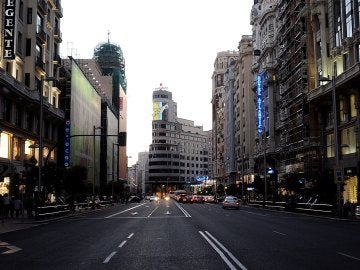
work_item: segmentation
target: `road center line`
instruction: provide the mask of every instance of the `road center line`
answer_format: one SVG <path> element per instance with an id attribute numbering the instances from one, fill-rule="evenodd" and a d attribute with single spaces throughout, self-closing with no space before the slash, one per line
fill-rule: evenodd
<path id="1" fill-rule="evenodd" d="M 135 233 L 132 233 L 126 238 L 130 239 L 134 234 Z"/>
<path id="2" fill-rule="evenodd" d="M 115 251 L 113 252 L 105 259 L 103 263 L 108 263 L 113 256 L 118 252 Z"/>
<path id="3" fill-rule="evenodd" d="M 104 218 L 110 218 L 123 213 L 131 210 L 141 206 L 145 204 L 146 203 L 141 203 L 143 204 L 138 205 L 122 211 L 106 217 Z"/>
<path id="4" fill-rule="evenodd" d="M 286 235 L 286 234 L 276 231 L 272 231 L 275 233 L 282 235 Z"/>
<path id="5" fill-rule="evenodd" d="M 247 268 L 238 260 L 237 259 L 229 250 L 225 247 L 213 236 L 208 232 L 206 231 L 204 232 L 219 246 L 223 249 L 236 264 L 243 270 L 247 270 Z"/>
<path id="6" fill-rule="evenodd" d="M 255 215 L 264 216 L 269 216 L 266 214 L 262 214 L 249 211 L 242 211 L 244 212 Z"/>
<path id="7" fill-rule="evenodd" d="M 355 257 L 341 252 L 336 252 L 339 254 L 346 257 L 356 260 L 360 261 L 360 258 Z"/>
<path id="8" fill-rule="evenodd" d="M 127 241 L 125 239 L 118 247 L 120 248 L 124 246 Z"/>
<path id="9" fill-rule="evenodd" d="M 232 270 L 236 270 L 236 267 L 228 260 L 224 254 L 210 239 L 201 231 L 198 232 L 204 237 L 204 238 L 213 248 L 220 256 L 223 260 L 229 267 Z"/>
<path id="10" fill-rule="evenodd" d="M 191 215 L 182 207 L 177 203 L 176 202 L 176 206 L 182 211 L 186 218 L 187 217 L 191 217 Z"/>

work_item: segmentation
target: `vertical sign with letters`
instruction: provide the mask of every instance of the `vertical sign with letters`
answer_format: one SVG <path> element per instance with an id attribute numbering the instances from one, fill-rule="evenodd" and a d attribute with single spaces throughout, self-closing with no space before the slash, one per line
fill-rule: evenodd
<path id="1" fill-rule="evenodd" d="M 65 167 L 69 167 L 70 165 L 70 123 L 71 125 L 70 120 L 67 120 L 65 123 L 65 134 L 64 151 L 64 165 Z"/>
<path id="2" fill-rule="evenodd" d="M 14 47 L 15 39 L 15 16 L 16 0 L 7 0 L 5 1 L 4 10 L 4 31 L 3 29 L 4 47 L 3 58 L 7 60 L 14 60 L 15 58 L 15 45 Z"/>

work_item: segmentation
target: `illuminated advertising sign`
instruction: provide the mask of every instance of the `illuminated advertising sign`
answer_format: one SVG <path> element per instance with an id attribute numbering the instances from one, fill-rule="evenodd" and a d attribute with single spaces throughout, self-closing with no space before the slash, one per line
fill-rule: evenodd
<path id="1" fill-rule="evenodd" d="M 153 120 L 167 120 L 167 114 L 168 104 L 164 102 L 153 102 Z"/>
<path id="2" fill-rule="evenodd" d="M 15 59 L 14 47 L 15 35 L 15 13 L 16 1 L 14 0 L 7 0 L 5 1 L 4 10 L 4 28 L 3 37 L 4 41 L 3 58 L 8 60 L 12 60 Z"/>
<path id="3" fill-rule="evenodd" d="M 201 176 L 196 176 L 196 178 L 195 178 L 197 182 L 203 182 L 208 180 L 209 179 L 207 175 L 203 175 Z"/>
<path id="4" fill-rule="evenodd" d="M 262 98 L 263 88 L 263 79 L 264 73 L 260 73 L 262 74 L 258 74 L 256 80 L 256 101 L 257 121 L 257 130 L 259 134 L 262 134 L 264 127 L 263 123 L 263 119 L 264 115 L 263 114 L 264 110 L 264 106 Z"/>
<path id="5" fill-rule="evenodd" d="M 67 167 L 69 166 L 70 162 L 70 120 L 67 120 L 65 124 L 65 134 L 64 151 L 64 166 Z"/>

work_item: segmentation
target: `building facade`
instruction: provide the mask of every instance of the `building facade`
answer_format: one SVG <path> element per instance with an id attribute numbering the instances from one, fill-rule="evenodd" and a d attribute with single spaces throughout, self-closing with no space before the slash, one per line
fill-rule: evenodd
<path id="1" fill-rule="evenodd" d="M 153 93 L 153 100 L 152 143 L 149 148 L 149 177 L 145 183 L 145 193 L 166 193 L 172 190 L 183 188 L 190 188 L 191 185 L 208 178 L 208 169 L 209 165 L 208 152 L 209 154 L 207 139 L 208 133 L 203 130 L 202 126 L 195 126 L 193 121 L 177 117 L 177 104 L 172 99 L 172 93 L 168 91 L 167 87 L 159 86 Z"/>
<path id="2" fill-rule="evenodd" d="M 64 113 L 59 107 L 61 92 L 56 81 L 58 77 L 61 60 L 59 56 L 59 49 L 61 41 L 60 21 L 63 15 L 60 0 L 42 1 L 31 0 L 25 1 L 19 0 L 17 1 L 0 1 L 0 22 L 2 31 L 0 46 L 0 134 L 0 194 L 8 193 L 15 195 L 29 193 L 41 189 L 47 184 L 45 175 L 40 180 L 39 163 L 48 155 L 49 151 L 63 132 Z M 49 154 L 49 161 L 57 161 L 57 149 Z M 38 151 L 40 146 L 43 151 Z"/>
<path id="3" fill-rule="evenodd" d="M 326 198 L 331 199 L 341 206 L 346 200 L 354 204 L 359 202 L 359 186 L 360 164 L 359 147 L 360 137 L 359 130 L 360 124 L 359 120 L 360 98 L 359 89 L 360 71 L 359 67 L 360 59 L 360 3 L 356 1 L 328 1 L 324 2 L 314 1 L 308 1 L 308 5 L 312 8 L 308 15 L 308 26 L 311 31 L 308 40 L 311 45 L 308 53 L 309 73 L 311 80 L 307 95 L 309 104 L 309 119 L 310 127 L 309 142 L 313 147 L 313 152 L 317 154 L 310 156 L 318 166 L 317 169 L 321 177 L 315 187 L 322 186 L 321 195 Z M 336 189 L 336 199 L 329 197 L 334 194 Z"/>
<path id="4" fill-rule="evenodd" d="M 235 91 L 233 96 L 234 102 L 234 131 L 235 153 L 235 157 L 237 173 L 236 184 L 241 185 L 240 189 L 243 196 L 254 180 L 254 161 L 253 157 L 255 144 L 255 121 L 256 117 L 255 110 L 255 97 L 253 89 L 253 74 L 250 67 L 252 67 L 253 61 L 253 56 L 252 35 L 243 35 L 239 43 L 239 58 L 236 63 L 235 72 L 235 83 L 234 87 Z"/>
<path id="5" fill-rule="evenodd" d="M 226 86 L 225 76 L 231 63 L 238 59 L 238 51 L 226 51 L 222 52 L 219 52 L 214 62 L 214 69 L 212 77 L 212 131 L 212 162 L 213 176 L 220 184 L 225 185 L 231 183 L 232 180 L 229 176 L 231 171 L 233 171 L 233 162 L 231 165 L 232 169 L 230 169 L 230 163 L 228 163 L 226 149 L 226 138 L 230 138 L 233 134 L 227 135 L 227 130 L 226 123 L 229 127 L 232 121 L 226 121 L 226 94 L 225 90 Z M 233 83 L 228 85 L 228 92 L 232 92 Z M 228 110 L 228 116 L 230 116 L 230 112 Z M 232 101 L 228 99 L 228 103 Z"/>

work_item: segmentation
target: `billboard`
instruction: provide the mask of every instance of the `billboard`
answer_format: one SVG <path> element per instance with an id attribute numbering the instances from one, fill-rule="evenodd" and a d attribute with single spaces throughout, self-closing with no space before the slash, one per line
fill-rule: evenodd
<path id="1" fill-rule="evenodd" d="M 101 98 L 94 88 L 74 61 L 72 61 L 71 74 L 71 104 L 70 131 L 71 135 L 87 135 L 83 136 L 75 137 L 71 139 L 70 158 L 72 166 L 77 165 L 83 166 L 88 168 L 93 167 L 93 163 L 94 149 L 97 154 L 95 157 L 96 168 L 100 168 L 99 152 L 100 154 L 100 137 L 95 137 L 95 150 L 93 145 L 94 140 L 93 133 L 100 134 L 102 130 L 94 129 L 101 126 Z M 88 175 L 90 180 L 93 176 Z M 92 170 L 88 170 L 91 174 Z"/>
<path id="2" fill-rule="evenodd" d="M 168 104 L 165 102 L 153 102 L 153 120 L 168 120 L 168 113 L 167 108 L 168 110 Z"/>

